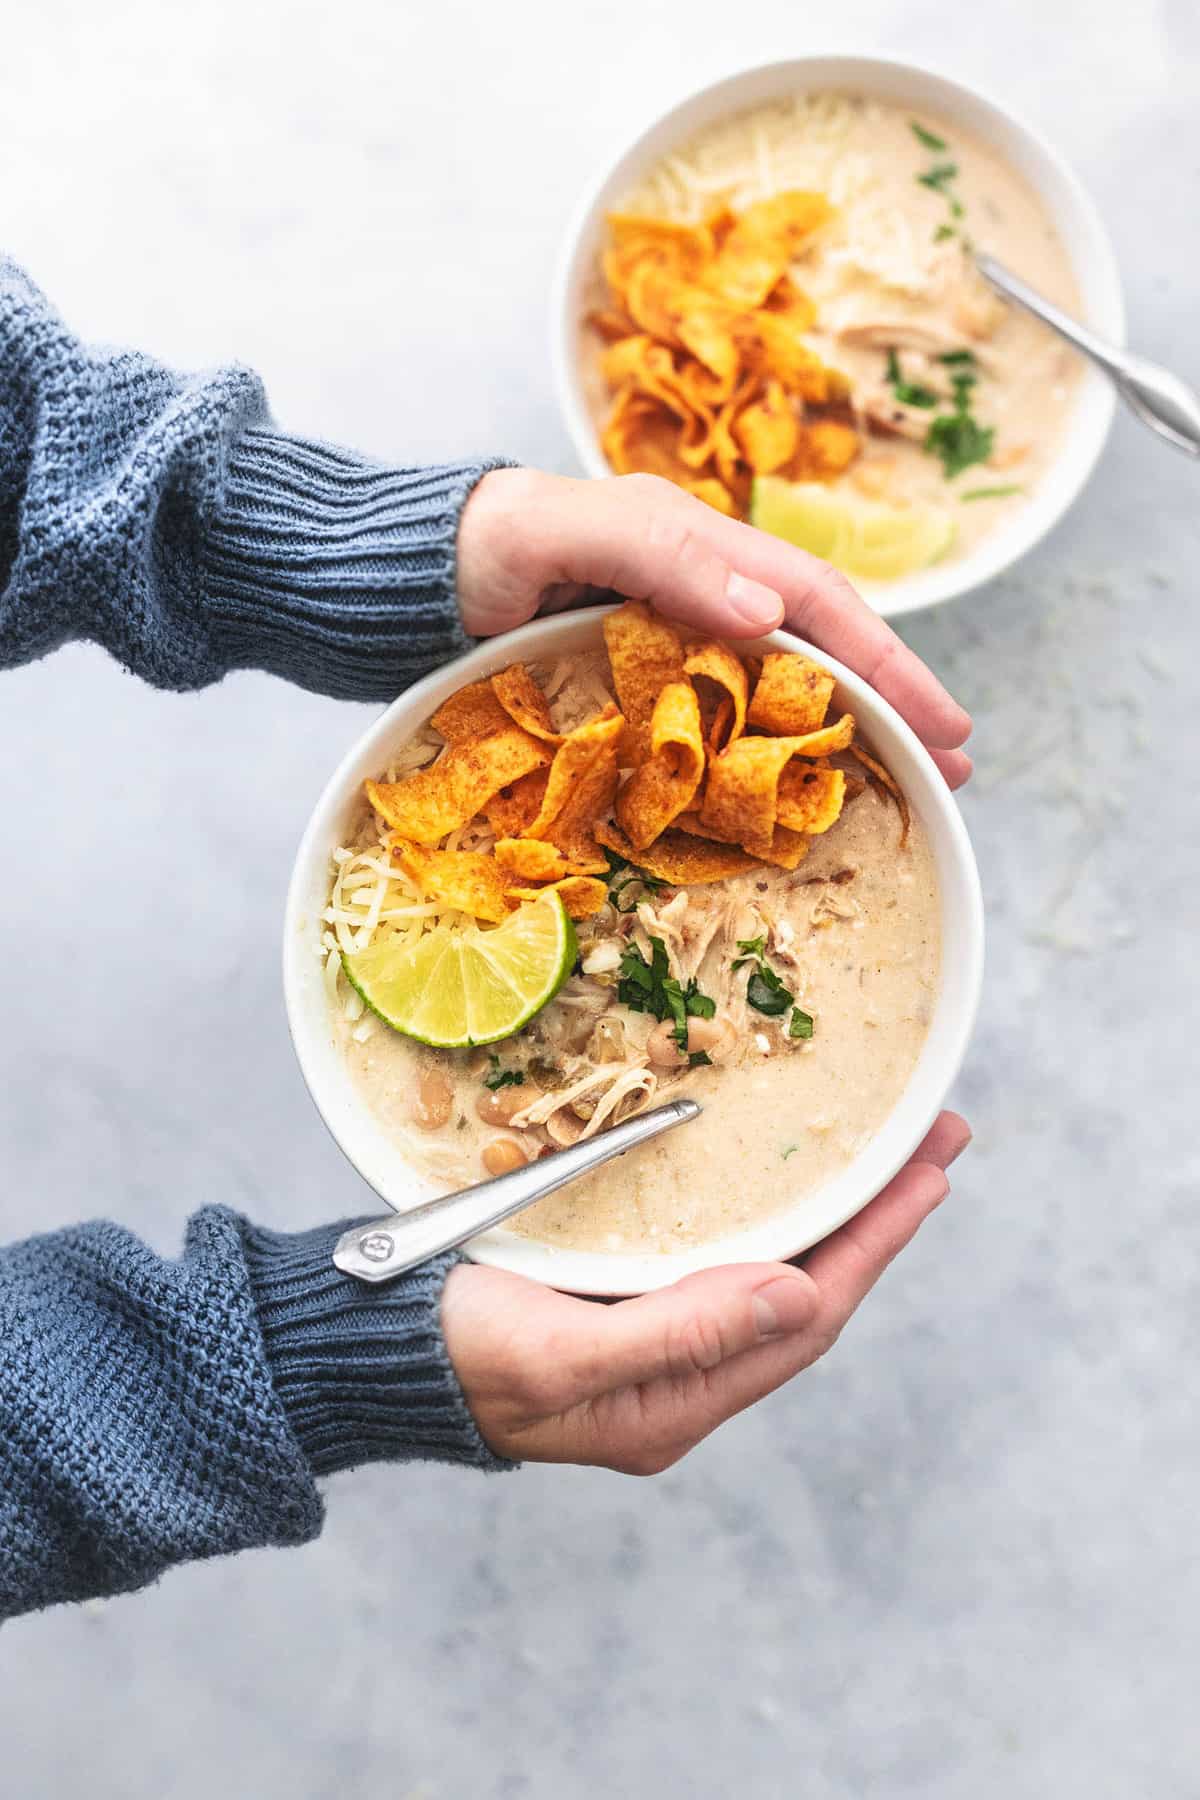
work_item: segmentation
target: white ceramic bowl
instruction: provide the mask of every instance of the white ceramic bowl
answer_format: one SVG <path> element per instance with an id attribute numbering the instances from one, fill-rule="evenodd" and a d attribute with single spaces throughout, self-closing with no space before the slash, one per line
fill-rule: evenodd
<path id="1" fill-rule="evenodd" d="M 788 1202 L 786 1164 L 780 1169 L 780 1210 L 752 1228 L 690 1251 L 662 1255 L 584 1252 L 544 1245 L 501 1228 L 474 1241 L 469 1251 L 474 1258 L 575 1292 L 612 1295 L 642 1292 L 714 1263 L 789 1257 L 817 1242 L 863 1206 L 911 1155 L 935 1117 L 960 1066 L 973 1027 L 982 975 L 983 914 L 976 862 L 957 806 L 924 748 L 894 710 L 858 676 L 786 632 L 776 632 L 753 647 L 801 651 L 817 658 L 839 679 L 833 709 L 851 711 L 896 777 L 931 843 L 941 893 L 942 975 L 934 1016 L 919 1061 L 897 1107 L 859 1158 L 817 1191 Z M 338 1144 L 387 1205 L 400 1212 L 439 1191 L 415 1170 L 366 1108 L 335 1043 L 319 952 L 331 875 L 331 854 L 353 828 L 365 777 L 377 776 L 393 752 L 457 689 L 518 659 L 535 660 L 598 646 L 605 608 L 544 619 L 482 646 L 408 690 L 381 715 L 342 761 L 317 803 L 299 848 L 287 897 L 283 952 L 284 991 L 291 1034 L 310 1094 Z"/>
<path id="2" fill-rule="evenodd" d="M 1040 195 L 1069 255 L 1081 297 L 1084 322 L 1117 344 L 1124 341 L 1124 306 L 1114 252 L 1096 207 L 1072 170 L 1046 140 L 995 102 L 959 82 L 901 59 L 847 55 L 821 55 L 762 65 L 732 75 L 690 96 L 661 116 L 612 164 L 586 193 L 567 232 L 551 297 L 551 334 L 557 391 L 570 436 L 583 467 L 592 477 L 610 474 L 585 390 L 581 353 L 582 323 L 603 240 L 605 215 L 669 152 L 676 150 L 707 126 L 755 106 L 810 92 L 846 92 L 897 103 L 970 131 L 999 154 Z M 970 554 L 893 582 L 872 584 L 865 590 L 878 611 L 891 618 L 959 596 L 988 582 L 1035 545 L 1070 507 L 1093 470 L 1109 430 L 1115 403 L 1110 383 L 1089 366 L 1055 460 L 1026 505 L 998 527 Z"/>

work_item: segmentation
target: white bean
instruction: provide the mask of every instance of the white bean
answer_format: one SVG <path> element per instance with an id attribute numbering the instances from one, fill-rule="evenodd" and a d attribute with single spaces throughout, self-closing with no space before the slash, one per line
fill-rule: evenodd
<path id="1" fill-rule="evenodd" d="M 737 1032 L 729 1020 L 719 1016 L 710 1019 L 689 1018 L 687 1022 L 687 1053 L 681 1050 L 674 1037 L 675 1025 L 670 1019 L 659 1022 L 650 1033 L 646 1047 L 651 1062 L 661 1067 L 680 1067 L 692 1053 L 705 1052 L 713 1062 L 724 1060 L 737 1045 Z"/>

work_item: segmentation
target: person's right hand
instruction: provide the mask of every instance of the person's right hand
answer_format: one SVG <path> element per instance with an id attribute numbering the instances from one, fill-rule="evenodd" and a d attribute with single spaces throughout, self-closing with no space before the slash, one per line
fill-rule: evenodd
<path id="1" fill-rule="evenodd" d="M 442 1321 L 447 1348 L 477 1425 L 493 1451 L 509 1458 L 597 1465 L 642 1476 L 669 1468 L 727 1418 L 751 1405 L 815 1362 L 831 1347 L 867 1292 L 949 1190 L 945 1170 L 970 1141 L 970 1128 L 958 1115 L 944 1111 L 911 1161 L 868 1207 L 804 1257 L 802 1267 L 767 1262 L 705 1270 L 659 1292 L 609 1305 L 567 1296 L 515 1275 L 467 1263 L 452 1269 L 443 1296 Z"/>

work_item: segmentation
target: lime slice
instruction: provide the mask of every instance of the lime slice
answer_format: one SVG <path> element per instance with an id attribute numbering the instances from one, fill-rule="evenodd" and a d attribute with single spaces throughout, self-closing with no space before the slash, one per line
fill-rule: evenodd
<path id="1" fill-rule="evenodd" d="M 943 508 L 932 506 L 891 506 L 835 491 L 819 483 L 790 483 L 778 477 L 760 476 L 753 482 L 750 522 L 824 559 L 851 576 L 884 581 L 895 579 L 925 567 L 943 555 L 952 543 L 956 528 L 953 516 Z"/>
<path id="2" fill-rule="evenodd" d="M 492 931 L 439 925 L 408 946 L 386 936 L 378 937 L 361 954 L 341 956 L 347 977 L 370 1009 L 397 1031 L 437 1047 L 461 1047 L 499 1041 L 521 1028 L 555 995 L 569 975 L 578 954 L 576 932 L 557 893 L 551 891 L 522 906 Z"/>

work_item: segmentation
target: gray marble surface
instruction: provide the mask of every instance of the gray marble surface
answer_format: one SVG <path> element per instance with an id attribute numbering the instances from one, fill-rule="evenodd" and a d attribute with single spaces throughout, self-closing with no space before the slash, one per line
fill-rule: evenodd
<path id="1" fill-rule="evenodd" d="M 327 1534 L 312 1548 L 179 1571 L 143 1597 L 15 1624 L 0 1639 L 0 1781 L 14 1800 L 388 1797 L 393 1800 L 563 1800 L 576 1795 L 988 1800 L 1016 1792 L 1065 1800 L 1184 1800 L 1200 1791 L 1197 1393 L 1196 892 L 1198 471 L 1123 423 L 1076 512 L 1015 576 L 906 632 L 976 713 L 979 776 L 965 802 L 990 902 L 990 964 L 980 1032 L 958 1096 L 979 1133 L 952 1197 L 825 1366 L 732 1425 L 656 1483 L 551 1469 L 491 1480 L 443 1470 L 373 1471 L 332 1483 Z M 786 0 L 735 11 L 714 1 L 408 6 L 51 4 L 10 12 L 0 66 L 3 236 L 82 330 L 194 361 L 239 357 L 261 368 L 285 423 L 389 456 L 497 447 L 555 468 L 570 466 L 548 374 L 543 306 L 552 251 L 581 181 L 660 100 L 742 61 L 833 41 Z M 369 714 L 247 675 L 183 700 L 147 692 L 87 647 L 0 682 L 4 952 L 0 1116 L 6 1236 L 108 1211 L 172 1248 L 189 1209 L 220 1198 L 283 1227 L 363 1208 L 369 1198 L 314 1118 L 287 1046 L 276 973 L 280 907 L 291 851 L 318 783 Z M 838 42 L 910 50 L 988 84 L 1058 139 L 1098 196 L 1119 246 L 1137 340 L 1195 377 L 1200 26 L 1193 0 L 1008 0 L 1003 7 L 842 0 Z"/>

